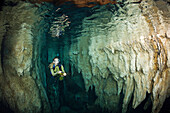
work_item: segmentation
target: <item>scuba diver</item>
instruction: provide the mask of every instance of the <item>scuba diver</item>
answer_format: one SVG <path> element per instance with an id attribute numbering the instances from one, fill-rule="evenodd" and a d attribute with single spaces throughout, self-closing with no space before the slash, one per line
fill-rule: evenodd
<path id="1" fill-rule="evenodd" d="M 53 77 L 54 76 L 56 79 L 58 76 L 60 81 L 64 79 L 64 76 L 68 75 L 65 73 L 63 65 L 59 64 L 60 61 L 58 57 L 56 57 L 52 60 L 54 61 L 49 65 L 50 71 Z"/>
<path id="2" fill-rule="evenodd" d="M 63 104 L 64 100 L 64 95 L 65 85 L 64 85 L 65 83 L 64 76 L 68 75 L 66 74 L 63 66 L 63 65 L 60 64 L 60 61 L 58 57 L 54 57 L 56 58 L 53 58 L 53 62 L 48 66 L 50 69 L 51 74 L 54 81 L 55 82 L 51 82 L 52 86 L 55 87 L 55 91 L 59 92 L 58 93 L 59 98 L 60 106 Z"/>

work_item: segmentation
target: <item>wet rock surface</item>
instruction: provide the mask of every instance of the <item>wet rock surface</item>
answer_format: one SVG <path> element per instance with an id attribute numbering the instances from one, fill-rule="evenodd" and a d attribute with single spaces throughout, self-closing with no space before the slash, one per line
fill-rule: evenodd
<path id="1" fill-rule="evenodd" d="M 27 112 L 25 113 L 32 112 L 51 112 L 51 108 L 49 104 L 45 89 L 45 84 L 44 78 L 42 74 L 38 74 L 41 67 L 37 67 L 39 63 L 39 57 L 41 49 L 39 46 L 43 46 L 42 43 L 40 45 L 40 39 L 33 33 L 42 33 L 42 38 L 44 31 L 39 31 L 41 28 L 36 32 L 38 26 L 34 26 L 44 22 L 43 21 L 38 13 L 39 9 L 28 3 L 20 2 L 15 3 L 11 6 L 8 1 L 6 6 L 2 7 L 3 11 L 0 12 L 1 19 L 0 21 L 2 30 L 1 31 L 1 67 L 0 82 L 1 100 L 4 104 L 8 106 L 12 111 L 20 113 Z M 37 44 L 34 44 L 35 39 L 37 42 Z M 14 3 L 12 1 L 9 2 Z"/>
<path id="2" fill-rule="evenodd" d="M 128 2 L 130 3 L 122 5 L 119 4 L 115 5 L 116 12 L 108 11 L 105 6 L 101 12 L 99 8 L 97 13 L 93 14 L 89 17 L 86 17 L 83 21 L 83 32 L 79 39 L 78 43 L 72 44 L 70 51 L 70 56 L 72 64 L 82 73 L 85 83 L 86 90 L 88 90 L 90 86 L 94 85 L 96 94 L 98 97 L 95 104 L 98 104 L 104 108 L 108 108 L 111 112 L 121 112 L 125 113 L 128 109 L 128 105 L 132 102 L 132 108 L 136 108 L 145 100 L 147 92 L 152 97 L 146 97 L 152 99 L 152 113 L 158 113 L 163 105 L 166 98 L 169 97 L 169 79 L 170 81 L 169 59 L 170 43 L 168 33 L 169 35 L 169 20 L 166 18 L 169 18 L 169 6 L 166 1 L 155 1 L 150 0 L 148 1 L 143 1 L 137 4 Z M 123 95 L 123 102 L 120 108 L 118 103 L 122 103 L 121 95 Z M 150 106 L 151 104 L 145 104 L 145 109 Z M 76 52 L 77 54 L 73 54 Z"/>

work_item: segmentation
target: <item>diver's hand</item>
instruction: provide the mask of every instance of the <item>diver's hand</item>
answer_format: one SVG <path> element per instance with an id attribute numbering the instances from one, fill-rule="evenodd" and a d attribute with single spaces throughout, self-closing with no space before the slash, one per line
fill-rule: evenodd
<path id="1" fill-rule="evenodd" d="M 58 71 L 57 74 L 61 74 L 62 72 L 63 71 Z"/>
<path id="2" fill-rule="evenodd" d="M 52 68 L 53 68 L 53 63 L 52 63 L 47 67 Z"/>
<path id="3" fill-rule="evenodd" d="M 67 75 L 68 74 L 64 73 L 60 76 L 63 77 Z"/>
<path id="4" fill-rule="evenodd" d="M 55 76 L 59 73 L 54 73 L 53 77 L 54 76 Z"/>
<path id="5" fill-rule="evenodd" d="M 68 74 L 64 73 L 63 76 L 66 76 Z"/>

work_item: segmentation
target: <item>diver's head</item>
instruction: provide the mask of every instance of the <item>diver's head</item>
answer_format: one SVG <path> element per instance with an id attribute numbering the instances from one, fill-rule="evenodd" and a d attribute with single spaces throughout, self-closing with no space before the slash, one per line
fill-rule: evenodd
<path id="1" fill-rule="evenodd" d="M 53 63 L 56 65 L 59 64 L 60 61 L 58 57 L 56 57 L 53 59 Z"/>

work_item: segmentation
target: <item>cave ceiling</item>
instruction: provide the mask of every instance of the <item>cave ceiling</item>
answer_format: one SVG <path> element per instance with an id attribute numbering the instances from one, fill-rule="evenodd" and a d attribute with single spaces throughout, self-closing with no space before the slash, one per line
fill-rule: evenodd
<path id="1" fill-rule="evenodd" d="M 39 3 L 46 2 L 50 2 L 56 5 L 57 6 L 61 5 L 67 2 L 68 2 L 72 3 L 76 5 L 76 7 L 92 7 L 96 5 L 104 5 L 109 3 L 113 4 L 117 3 L 116 0 L 28 0 L 32 3 Z"/>

